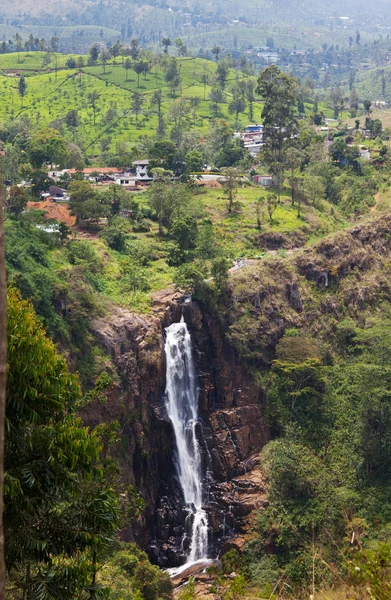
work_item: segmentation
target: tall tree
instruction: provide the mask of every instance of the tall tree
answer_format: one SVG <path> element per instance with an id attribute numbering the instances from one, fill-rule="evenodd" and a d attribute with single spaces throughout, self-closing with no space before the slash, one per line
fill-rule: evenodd
<path id="1" fill-rule="evenodd" d="M 145 68 L 145 64 L 144 61 L 139 61 L 135 63 L 133 68 L 136 73 L 138 78 L 137 83 L 137 87 L 140 87 L 139 84 L 140 75 L 144 72 Z"/>
<path id="2" fill-rule="evenodd" d="M 256 91 L 265 100 L 262 115 L 263 123 L 264 159 L 269 168 L 277 187 L 279 200 L 284 178 L 284 173 L 286 162 L 286 152 L 293 143 L 298 130 L 298 123 L 295 111 L 297 99 L 298 80 L 280 71 L 278 67 L 272 65 L 265 70 L 258 80 L 258 85 Z"/>
<path id="3" fill-rule="evenodd" d="M 20 34 L 18 33 L 16 33 L 14 37 L 15 41 L 15 45 L 18 55 L 18 64 L 20 61 L 20 52 L 22 48 L 22 38 Z"/>
<path id="4" fill-rule="evenodd" d="M 87 97 L 93 111 L 93 122 L 95 126 L 96 119 L 97 103 L 100 97 L 99 93 L 95 90 L 90 93 L 89 93 Z"/>
<path id="5" fill-rule="evenodd" d="M 126 58 L 123 65 L 124 68 L 126 73 L 126 82 L 128 79 L 128 72 L 131 67 L 131 62 L 129 58 Z"/>
<path id="6" fill-rule="evenodd" d="M 140 53 L 140 49 L 138 40 L 134 38 L 134 39 L 131 40 L 130 50 L 130 54 L 133 60 L 136 61 L 138 58 Z"/>
<path id="7" fill-rule="evenodd" d="M 152 168 L 153 182 L 148 192 L 148 198 L 151 206 L 156 213 L 158 222 L 159 231 L 159 235 L 163 235 L 163 225 L 170 225 L 174 207 L 171 182 L 172 172 L 159 167 Z"/>
<path id="8" fill-rule="evenodd" d="M 18 83 L 18 92 L 21 98 L 21 105 L 23 108 L 23 103 L 24 97 L 26 93 L 27 89 L 27 84 L 25 79 L 24 76 L 21 76 Z"/>
<path id="9" fill-rule="evenodd" d="M 138 117 L 142 109 L 143 98 L 141 93 L 136 92 L 133 94 L 132 103 L 132 110 L 135 115 L 136 119 L 136 124 L 138 124 Z"/>
<path id="10" fill-rule="evenodd" d="M 107 72 L 106 71 L 106 65 L 110 57 L 110 54 L 108 50 L 104 49 L 102 49 L 101 54 L 101 60 L 103 68 L 103 73 Z"/>
<path id="11" fill-rule="evenodd" d="M 252 78 L 247 80 L 246 85 L 246 98 L 248 102 L 249 108 L 249 117 L 250 121 L 253 121 L 253 105 L 255 98 L 254 93 L 256 85 L 255 80 Z"/>
<path id="12" fill-rule="evenodd" d="M 3 516 L 4 449 L 4 434 L 5 416 L 6 394 L 6 326 L 7 322 L 6 311 L 6 283 L 5 260 L 5 235 L 2 215 L 3 209 L 4 190 L 2 180 L 2 156 L 0 156 L 0 600 L 5 600 L 5 592 L 4 588 L 5 584 L 4 545 Z"/>
<path id="13" fill-rule="evenodd" d="M 40 325 L 29 302 L 22 301 L 19 294 L 12 287 L 8 293 L 8 327 L 7 434 L 5 446 L 5 503 L 4 520 L 6 536 L 5 551 L 11 586 L 24 593 L 24 598 L 47 598 L 58 599 L 94 596 L 94 582 L 98 552 L 109 545 L 119 525 L 118 500 L 115 493 L 103 482 L 98 470 L 99 446 L 97 438 L 75 418 L 75 403 L 81 396 L 76 376 L 69 374 L 65 359 L 60 356 Z M 70 569 L 63 568 L 68 560 L 76 559 Z"/>
<path id="14" fill-rule="evenodd" d="M 166 37 L 162 39 L 162 42 L 161 42 L 164 48 L 164 51 L 167 55 L 168 51 L 168 48 L 171 44 L 171 39 L 167 37 Z"/>
<path id="15" fill-rule="evenodd" d="M 212 49 L 212 55 L 213 53 L 216 59 L 216 62 L 218 62 L 220 53 L 221 53 L 221 47 L 215 44 L 213 48 Z"/>
<path id="16" fill-rule="evenodd" d="M 224 176 L 222 183 L 225 195 L 227 199 L 228 203 L 227 207 L 228 213 L 232 213 L 235 197 L 236 199 L 237 190 L 239 186 L 240 174 L 239 170 L 233 167 L 227 167 L 222 171 Z"/>

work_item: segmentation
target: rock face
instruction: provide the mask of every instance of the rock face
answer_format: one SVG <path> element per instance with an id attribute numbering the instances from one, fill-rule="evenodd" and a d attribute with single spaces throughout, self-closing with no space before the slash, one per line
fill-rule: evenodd
<path id="1" fill-rule="evenodd" d="M 100 423 L 120 422 L 121 448 L 116 457 L 119 463 L 124 484 L 131 484 L 141 492 L 146 504 L 146 510 L 141 518 L 123 531 L 123 539 L 136 539 L 150 554 L 153 561 L 163 566 L 178 566 L 184 562 L 188 548 L 186 517 L 182 494 L 176 475 L 174 462 L 175 442 L 172 428 L 166 413 L 164 399 L 165 383 L 164 328 L 184 316 L 192 335 L 199 380 L 199 412 L 201 419 L 197 434 L 201 450 L 204 476 L 205 504 L 209 517 L 211 558 L 218 556 L 220 549 L 234 536 L 243 536 L 248 524 L 248 514 L 263 503 L 263 486 L 258 470 L 258 454 L 270 437 L 262 412 L 263 398 L 259 389 L 249 374 L 240 366 L 236 353 L 225 339 L 217 322 L 194 302 L 182 303 L 183 299 L 169 291 L 156 298 L 152 311 L 153 315 L 143 319 L 127 311 L 115 309 L 109 319 L 95 321 L 93 329 L 97 342 L 111 358 L 116 378 L 107 402 L 102 405 L 97 400 L 83 409 L 82 418 L 93 427 Z"/>

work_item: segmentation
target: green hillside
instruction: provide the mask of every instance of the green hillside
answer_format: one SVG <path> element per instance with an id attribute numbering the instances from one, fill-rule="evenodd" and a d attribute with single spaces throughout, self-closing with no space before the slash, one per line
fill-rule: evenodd
<path id="1" fill-rule="evenodd" d="M 228 105 L 231 99 L 231 87 L 241 80 L 248 80 L 248 76 L 239 71 L 229 70 L 222 103 L 216 109 L 212 104 L 209 97 L 216 71 L 216 63 L 202 59 L 177 59 L 177 68 L 180 75 L 179 87 L 173 91 L 166 80 L 166 69 L 157 63 L 147 74 L 138 76 L 132 68 L 126 71 L 118 57 L 115 64 L 99 65 L 88 67 L 69 69 L 64 68 L 66 62 L 72 55 L 51 54 L 49 63 L 47 53 L 33 52 L 0 55 L 0 121 L 24 116 L 30 119 L 34 127 L 44 127 L 57 120 L 63 123 L 65 137 L 79 145 L 91 155 L 99 151 L 99 139 L 108 134 L 113 144 L 121 140 L 134 143 L 145 135 L 150 136 L 156 131 L 158 120 L 156 107 L 152 101 L 153 91 L 162 90 L 162 112 L 169 127 L 175 117 L 172 113 L 182 97 L 183 118 L 189 128 L 194 128 L 206 133 L 212 118 L 218 117 L 227 119 L 233 124 L 244 126 L 249 122 L 248 108 L 240 115 L 238 124 L 234 114 L 229 114 Z M 62 122 L 70 109 L 78 111 L 79 127 L 72 129 Z M 24 74 L 27 85 L 26 96 L 22 99 L 18 92 L 19 74 Z M 141 95 L 141 109 L 136 119 L 133 108 L 133 99 L 136 92 Z M 259 101 L 254 103 L 253 122 L 260 122 L 262 105 Z M 90 96 L 94 91 L 98 96 L 95 102 L 95 118 Z"/>

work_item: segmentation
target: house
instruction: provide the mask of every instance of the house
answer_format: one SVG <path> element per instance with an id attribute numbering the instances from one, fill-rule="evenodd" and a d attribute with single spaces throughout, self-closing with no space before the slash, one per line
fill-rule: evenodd
<path id="1" fill-rule="evenodd" d="M 132 174 L 125 173 L 115 178 L 115 182 L 117 185 L 126 186 L 135 186 L 136 184 L 136 176 Z"/>
<path id="2" fill-rule="evenodd" d="M 70 176 L 81 172 L 83 173 L 85 179 L 95 180 L 98 177 L 110 176 L 114 178 L 120 174 L 122 170 L 115 167 L 90 167 L 82 170 L 81 171 L 73 168 L 64 171 Z"/>
<path id="3" fill-rule="evenodd" d="M 50 186 L 49 189 L 49 195 L 56 198 L 63 198 L 65 195 L 65 190 L 56 186 Z"/>
<path id="4" fill-rule="evenodd" d="M 257 125 L 249 125 L 244 132 L 235 132 L 233 137 L 239 137 L 243 142 L 244 146 L 249 152 L 252 156 L 256 156 L 260 151 L 263 145 L 263 125 L 255 124 Z"/>
<path id="5" fill-rule="evenodd" d="M 254 175 L 253 178 L 254 182 L 260 185 L 267 187 L 269 187 L 273 185 L 273 180 L 272 176 L 268 175 Z"/>
<path id="6" fill-rule="evenodd" d="M 140 160 L 136 161 L 133 163 L 136 170 L 136 179 L 142 181 L 151 181 L 152 177 L 149 176 L 148 171 L 149 160 L 147 159 L 143 159 L 145 160 Z"/>
<path id="7" fill-rule="evenodd" d="M 258 52 L 257 55 L 260 59 L 261 58 L 267 62 L 274 63 L 279 62 L 280 58 L 279 54 L 276 52 Z"/>

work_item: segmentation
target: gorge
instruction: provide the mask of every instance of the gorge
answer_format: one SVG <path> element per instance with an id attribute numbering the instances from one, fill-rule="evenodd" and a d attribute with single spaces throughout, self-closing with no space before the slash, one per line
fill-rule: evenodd
<path id="1" fill-rule="evenodd" d="M 222 550 L 241 546 L 247 538 L 252 510 L 265 506 L 266 496 L 258 455 L 272 436 L 265 417 L 265 392 L 247 365 L 263 365 L 268 368 L 283 340 L 285 351 L 294 348 L 298 358 L 326 352 L 324 360 L 328 360 L 327 347 L 338 331 L 333 322 L 342 310 L 356 320 L 362 313 L 362 306 L 372 305 L 389 294 L 388 277 L 390 219 L 383 217 L 375 222 L 355 227 L 285 259 L 275 257 L 237 272 L 232 278 L 224 320 L 209 312 L 202 303 L 194 301 L 186 303 L 181 295 L 170 289 L 155 296 L 150 315 L 142 317 L 116 307 L 109 316 L 94 320 L 93 331 L 96 341 L 109 357 L 114 383 L 106 405 L 95 401 L 82 409 L 83 419 L 92 426 L 119 421 L 122 440 L 116 455 L 124 483 L 138 488 L 147 508 L 141 517 L 122 531 L 123 540 L 135 540 L 148 551 L 152 560 L 163 567 L 178 567 L 187 561 L 192 548 L 188 512 L 189 496 L 185 499 L 176 457 L 177 440 L 165 399 L 168 362 L 165 357 L 165 343 L 184 349 L 186 336 L 191 335 L 197 380 L 198 390 L 198 419 L 187 440 L 198 445 L 200 457 L 195 470 L 201 468 L 204 497 L 201 505 L 207 509 L 209 533 L 209 558 L 215 558 Z M 294 338 L 284 336 L 285 331 L 296 331 Z M 375 267 L 379 276 L 375 281 L 370 274 Z M 325 286 L 325 273 L 330 284 Z M 164 328 L 168 334 L 164 341 Z M 192 399 L 196 393 L 192 386 Z"/>
<path id="2" fill-rule="evenodd" d="M 196 302 L 184 303 L 182 295 L 169 291 L 155 298 L 152 315 L 143 318 L 117 307 L 108 318 L 95 320 L 93 332 L 98 343 L 110 357 L 115 383 L 110 392 L 110 401 L 104 404 L 95 401 L 82 409 L 82 418 L 92 426 L 118 421 L 121 429 L 121 442 L 114 457 L 120 466 L 123 483 L 138 489 L 146 504 L 144 514 L 122 531 L 123 539 L 136 541 L 149 552 L 151 559 L 162 567 L 179 567 L 189 560 L 195 560 L 206 555 L 206 539 L 208 526 L 208 557 L 216 558 L 225 544 L 235 537 L 240 545 L 249 525 L 248 518 L 253 509 L 263 504 L 264 494 L 259 468 L 259 452 L 270 437 L 262 411 L 262 394 L 252 377 L 240 363 L 236 351 L 224 336 L 218 322 Z M 186 417 L 194 422 L 183 430 L 174 401 L 174 393 L 188 402 Z M 183 461 L 185 455 L 196 471 L 203 474 L 202 481 L 195 481 L 192 475 L 184 482 L 186 466 L 177 464 L 176 456 Z M 184 379 L 170 377 L 190 361 L 190 370 Z M 194 461 L 192 454 L 196 444 L 200 456 Z M 190 335 L 192 340 L 194 362 L 190 360 Z M 198 540 L 197 545 L 191 535 L 191 526 Z"/>

